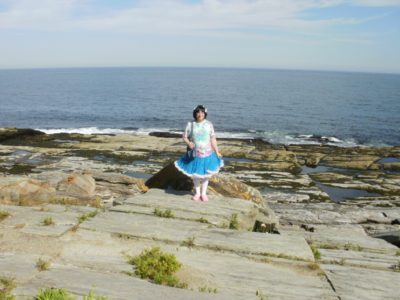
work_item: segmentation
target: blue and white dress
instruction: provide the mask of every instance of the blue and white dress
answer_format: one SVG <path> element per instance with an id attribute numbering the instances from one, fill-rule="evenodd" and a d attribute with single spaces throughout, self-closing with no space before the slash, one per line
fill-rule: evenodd
<path id="1" fill-rule="evenodd" d="M 215 174 L 217 174 L 223 165 L 223 160 L 218 157 L 214 151 L 211 144 L 211 140 L 215 135 L 213 124 L 209 120 L 204 120 L 200 122 L 189 122 L 186 127 L 184 134 L 187 138 L 195 144 L 195 158 L 190 159 L 187 154 L 183 155 L 179 160 L 175 161 L 175 165 L 177 169 L 186 175 L 193 178 L 195 177 L 200 178 L 208 178 Z"/>

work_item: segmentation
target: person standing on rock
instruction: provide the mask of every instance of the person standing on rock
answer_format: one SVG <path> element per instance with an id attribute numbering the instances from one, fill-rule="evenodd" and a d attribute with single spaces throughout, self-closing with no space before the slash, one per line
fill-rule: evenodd
<path id="1" fill-rule="evenodd" d="M 209 179 L 212 175 L 217 174 L 223 165 L 222 155 L 219 151 L 213 125 L 210 121 L 206 120 L 207 116 L 207 109 L 204 105 L 199 105 L 194 108 L 193 113 L 194 121 L 188 123 L 183 134 L 183 141 L 188 145 L 188 150 L 186 154 L 182 156 L 179 160 L 175 161 L 175 166 L 179 171 L 193 179 L 195 191 L 195 195 L 193 195 L 192 200 L 197 201 L 208 201 L 207 190 Z"/>

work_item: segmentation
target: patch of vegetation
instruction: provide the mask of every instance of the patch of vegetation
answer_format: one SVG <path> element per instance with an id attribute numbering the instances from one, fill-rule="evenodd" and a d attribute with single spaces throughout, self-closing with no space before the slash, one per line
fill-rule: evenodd
<path id="1" fill-rule="evenodd" d="M 131 235 L 126 233 L 114 233 L 116 234 L 111 234 L 114 236 L 118 238 L 126 240 L 132 239 L 135 237 Z"/>
<path id="2" fill-rule="evenodd" d="M 149 279 L 155 283 L 165 285 L 176 287 L 181 287 L 185 286 L 173 275 L 181 268 L 181 263 L 177 261 L 175 255 L 162 252 L 159 247 L 154 247 L 149 249 L 145 249 L 139 256 L 133 257 L 129 259 L 129 263 L 136 266 L 135 274 L 141 278 L 145 279 Z"/>
<path id="3" fill-rule="evenodd" d="M 174 218 L 174 214 L 173 213 L 170 209 L 166 209 L 165 211 L 160 210 L 162 209 L 155 208 L 153 212 L 153 214 L 159 217 L 168 218 Z"/>
<path id="4" fill-rule="evenodd" d="M 10 216 L 10 213 L 6 211 L 0 210 L 0 222 L 2 221 L 9 216 Z"/>
<path id="5" fill-rule="evenodd" d="M 46 261 L 41 258 L 39 258 L 36 263 L 36 268 L 40 271 L 45 271 L 49 269 L 50 267 L 50 262 L 48 261 Z"/>
<path id="6" fill-rule="evenodd" d="M 397 250 L 395 254 L 396 256 L 400 256 L 400 250 Z"/>
<path id="7" fill-rule="evenodd" d="M 104 296 L 100 296 L 96 295 L 93 291 L 90 291 L 89 294 L 83 297 L 83 300 L 107 300 L 108 298 Z"/>
<path id="8" fill-rule="evenodd" d="M 209 224 L 209 221 L 206 219 L 202 217 L 196 220 L 199 221 L 197 222 Z"/>
<path id="9" fill-rule="evenodd" d="M 16 298 L 15 297 L 11 292 L 16 286 L 15 280 L 12 278 L 4 277 L 0 277 L 0 300 L 13 300 Z"/>
<path id="10" fill-rule="evenodd" d="M 101 197 L 100 196 L 96 196 L 94 200 L 93 206 L 97 208 L 101 208 L 103 205 L 103 201 Z"/>
<path id="11" fill-rule="evenodd" d="M 89 212 L 85 214 L 83 214 L 79 216 L 78 217 L 78 222 L 79 224 L 82 223 L 87 220 L 94 217 L 98 214 L 98 213 L 97 209 L 96 211 Z"/>
<path id="12" fill-rule="evenodd" d="M 256 296 L 261 300 L 267 300 L 268 298 L 261 290 L 257 290 L 256 292 Z"/>
<path id="13" fill-rule="evenodd" d="M 37 296 L 33 299 L 38 300 L 75 300 L 76 298 L 66 290 L 61 288 L 46 288 L 44 289 L 40 289 Z"/>
<path id="14" fill-rule="evenodd" d="M 309 245 L 311 250 L 313 254 L 315 259 L 318 260 L 322 259 L 321 258 L 321 254 L 317 247 L 314 243 L 310 243 Z"/>
<path id="15" fill-rule="evenodd" d="M 199 292 L 217 293 L 218 292 L 217 288 L 213 288 L 205 286 L 201 287 L 198 288 Z"/>
<path id="16" fill-rule="evenodd" d="M 288 255 L 283 253 L 275 254 L 277 253 L 262 252 L 264 253 L 260 253 L 260 255 L 270 257 L 286 259 L 290 260 L 301 261 L 310 261 L 302 258 L 290 255 Z M 269 260 L 265 261 L 268 262 L 268 261 Z"/>
<path id="17" fill-rule="evenodd" d="M 347 243 L 343 246 L 344 250 L 358 251 L 362 251 L 364 249 L 359 245 L 350 243 L 349 241 L 348 243 Z"/>
<path id="18" fill-rule="evenodd" d="M 339 265 L 344 265 L 346 260 L 343 258 L 339 259 L 341 260 L 333 260 L 329 263 Z"/>
<path id="19" fill-rule="evenodd" d="M 307 267 L 308 269 L 313 271 L 320 270 L 320 267 L 318 263 L 313 262 L 314 263 L 312 263 L 307 264 Z"/>
<path id="20" fill-rule="evenodd" d="M 400 260 L 397 264 L 393 264 L 390 268 L 394 271 L 396 272 L 400 272 Z"/>
<path id="21" fill-rule="evenodd" d="M 195 237 L 190 237 L 185 240 L 181 242 L 181 246 L 184 246 L 190 248 L 194 247 L 195 245 L 194 240 L 195 242 Z"/>
<path id="22" fill-rule="evenodd" d="M 313 243 L 314 245 L 320 249 L 339 249 L 341 248 L 337 245 L 332 244 L 328 243 Z"/>
<path id="23" fill-rule="evenodd" d="M 52 218 L 53 217 L 48 216 L 50 217 L 45 217 L 41 222 L 41 223 L 43 226 L 47 226 L 54 225 L 55 224 Z"/>
<path id="24" fill-rule="evenodd" d="M 10 168 L 0 167 L 0 173 L 3 173 L 16 175 L 27 174 L 31 173 L 35 166 L 24 164 L 17 164 L 15 165 L 14 165 Z"/>
<path id="25" fill-rule="evenodd" d="M 229 229 L 231 229 L 238 230 L 239 228 L 238 215 L 235 213 L 231 215 L 231 217 L 229 225 Z"/>

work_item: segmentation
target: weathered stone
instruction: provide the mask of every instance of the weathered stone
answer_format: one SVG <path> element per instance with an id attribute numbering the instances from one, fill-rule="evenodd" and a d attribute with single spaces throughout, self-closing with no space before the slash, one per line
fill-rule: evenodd
<path id="1" fill-rule="evenodd" d="M 171 188 L 177 190 L 186 190 L 188 191 L 193 189 L 193 183 L 191 179 L 180 172 L 176 168 L 172 162 L 166 166 L 160 171 L 145 182 L 146 186 L 150 188 L 166 189 Z"/>
<path id="2" fill-rule="evenodd" d="M 218 195 L 210 196 L 210 201 L 206 203 L 200 203 L 190 200 L 191 195 L 168 190 L 151 189 L 150 191 L 144 194 L 129 198 L 123 202 L 123 205 L 115 206 L 109 210 L 113 211 L 135 213 L 154 215 L 155 208 L 162 212 L 169 209 L 175 218 L 211 224 L 220 227 L 228 227 L 234 215 L 237 217 L 237 229 L 248 230 L 252 230 L 257 219 L 270 228 L 278 227 L 278 220 L 272 210 L 267 207 L 261 207 L 251 202 L 240 199 L 223 197 Z"/>
<path id="3" fill-rule="evenodd" d="M 71 196 L 78 198 L 91 198 L 95 196 L 95 188 L 96 186 L 95 181 L 92 176 L 88 174 L 83 174 L 73 173 L 66 176 L 57 186 L 57 191 L 66 195 Z"/>
<path id="4" fill-rule="evenodd" d="M 217 228 L 209 228 L 208 224 L 175 219 L 171 218 L 163 218 L 141 214 L 134 215 L 111 212 L 106 212 L 80 225 L 81 229 L 98 230 L 113 233 L 122 237 L 126 236 L 135 238 L 148 239 L 175 243 L 179 244 L 191 238 L 195 240 L 195 245 L 202 248 L 217 249 L 242 253 L 252 253 L 262 255 L 268 255 L 289 257 L 306 260 L 313 260 L 313 256 L 304 239 L 297 234 L 289 236 L 276 234 L 266 234 Z"/>
<path id="5" fill-rule="evenodd" d="M 250 200 L 256 203 L 262 203 L 262 197 L 259 191 L 254 188 L 247 185 L 232 177 L 220 175 L 214 176 L 210 179 L 209 187 L 210 191 L 225 196 Z M 188 191 L 193 189 L 193 183 L 191 179 L 180 172 L 176 169 L 173 163 L 171 163 L 162 169 L 162 170 L 146 181 L 146 185 L 150 188 L 166 189 L 171 188 L 177 190 L 186 190 Z"/>
<path id="6" fill-rule="evenodd" d="M 376 270 L 336 265 L 322 265 L 322 268 L 334 287 L 336 292 L 341 299 L 364 299 L 368 300 L 385 299 L 400 299 L 400 290 L 395 282 L 400 282 L 400 273 L 389 271 Z"/>
<path id="7" fill-rule="evenodd" d="M 17 139 L 25 139 L 31 137 L 38 136 L 42 136 L 46 134 L 43 132 L 31 129 L 13 128 L 0 128 L 0 143 L 4 143 L 8 140 Z"/>
<path id="8" fill-rule="evenodd" d="M 219 175 L 221 176 L 215 176 L 210 179 L 209 187 L 211 191 L 213 191 L 218 194 L 225 196 L 239 198 L 243 199 L 250 200 L 256 203 L 261 204 L 263 203 L 263 199 L 261 193 L 256 189 L 243 183 L 240 181 L 232 177 L 225 176 Z"/>
<path id="9" fill-rule="evenodd" d="M 32 205 L 42 203 L 47 203 L 56 196 L 56 190 L 47 183 L 32 179 L 24 179 L 24 180 L 0 187 L 0 203 L 4 204 L 25 205 Z"/>
<path id="10" fill-rule="evenodd" d="M 361 155 L 357 154 L 359 155 L 339 155 L 325 156 L 321 162 L 321 164 L 334 167 L 345 168 L 357 169 L 364 170 L 368 169 L 374 162 L 380 158 L 381 157 L 375 156 L 365 155 Z"/>

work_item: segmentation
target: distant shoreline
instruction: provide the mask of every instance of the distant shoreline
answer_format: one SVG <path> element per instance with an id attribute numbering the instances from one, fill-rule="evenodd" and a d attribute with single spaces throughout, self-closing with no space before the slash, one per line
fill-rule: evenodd
<path id="1" fill-rule="evenodd" d="M 352 145 L 348 144 L 344 146 L 341 142 L 342 141 L 334 137 L 328 137 L 313 135 L 300 135 L 297 142 L 291 143 L 275 143 L 262 138 L 258 136 L 253 136 L 249 133 L 247 136 L 239 133 L 232 133 L 222 132 L 217 134 L 218 140 L 225 141 L 238 141 L 254 143 L 260 143 L 265 145 L 278 146 L 321 146 L 334 147 L 346 149 L 357 148 L 371 148 L 375 149 L 384 148 L 400 147 L 400 143 L 395 145 L 370 145 L 356 144 Z M 34 132 L 39 132 L 48 135 L 83 135 L 116 136 L 120 135 L 149 136 L 163 138 L 181 138 L 183 132 L 175 130 L 158 130 L 151 128 L 147 130 L 130 128 L 131 129 L 101 129 L 93 128 L 71 129 L 67 130 L 61 129 L 44 129 L 28 128 L 6 127 L 0 127 L 0 138 L 2 131 L 11 131 L 12 130 Z M 300 143 L 303 139 L 304 143 Z"/>

